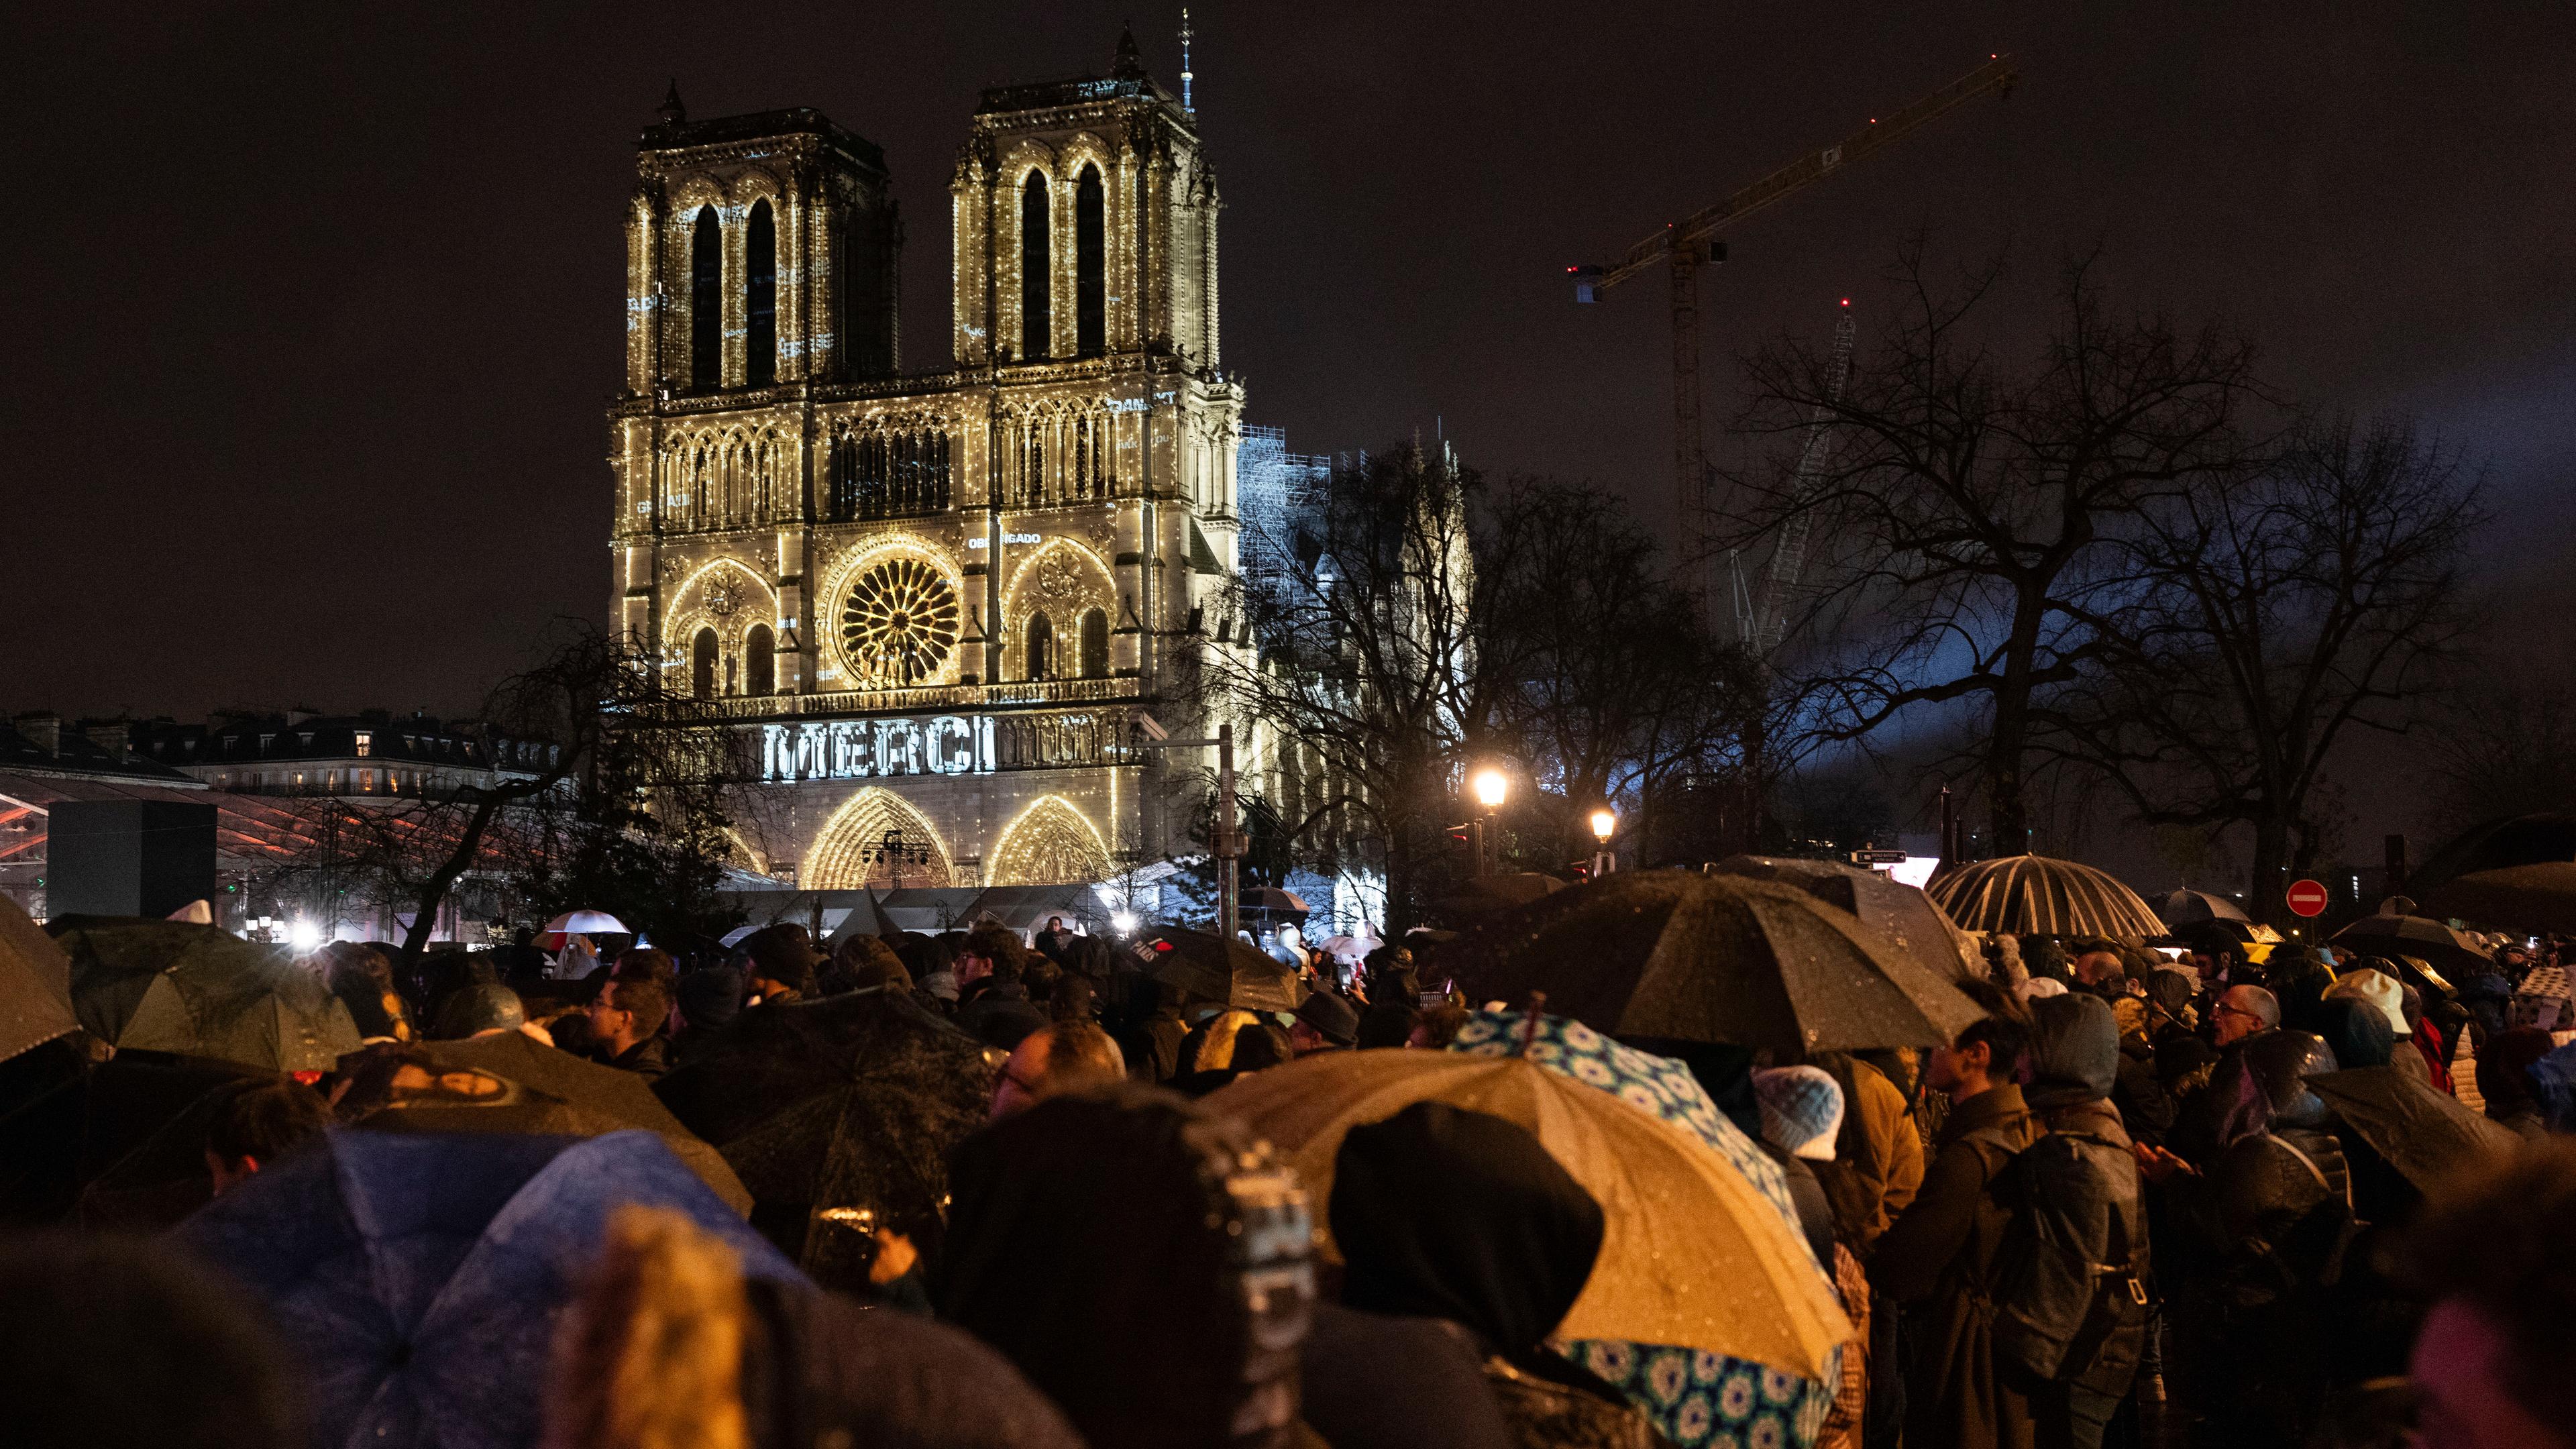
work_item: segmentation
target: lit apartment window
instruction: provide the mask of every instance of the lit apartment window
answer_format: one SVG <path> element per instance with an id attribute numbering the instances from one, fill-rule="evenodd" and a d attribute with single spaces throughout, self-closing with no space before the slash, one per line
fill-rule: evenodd
<path id="1" fill-rule="evenodd" d="M 357 771 L 357 789 L 363 793 L 374 793 L 376 773 L 370 769 Z M 364 736 L 361 736 L 361 752 L 363 753 Z"/>
<path id="2" fill-rule="evenodd" d="M 304 772 L 299 771 L 293 773 L 293 787 L 300 792 L 305 788 L 306 777 Z"/>
<path id="3" fill-rule="evenodd" d="M 371 746 L 372 736 L 370 732 L 364 731 L 355 732 L 355 755 L 362 758 L 371 756 Z"/>

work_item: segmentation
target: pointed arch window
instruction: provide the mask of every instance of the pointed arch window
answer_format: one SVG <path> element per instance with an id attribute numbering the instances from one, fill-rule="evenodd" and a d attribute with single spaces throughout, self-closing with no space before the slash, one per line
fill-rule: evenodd
<path id="1" fill-rule="evenodd" d="M 772 631 L 766 624 L 753 625 L 748 634 L 746 644 L 746 693 L 757 696 L 776 694 L 775 646 Z"/>
<path id="2" fill-rule="evenodd" d="M 690 307 L 691 311 L 691 386 L 702 391 L 721 387 L 722 288 L 721 229 L 717 212 L 711 205 L 700 208 L 692 226 Z"/>
<path id="3" fill-rule="evenodd" d="M 1080 651 L 1081 675 L 1085 678 L 1105 678 L 1109 673 L 1109 622 L 1106 612 L 1098 607 L 1084 611 L 1080 621 Z"/>
<path id="4" fill-rule="evenodd" d="M 1026 655 L 1023 677 L 1033 681 L 1042 681 L 1055 677 L 1053 624 L 1043 611 L 1031 615 L 1026 625 Z"/>
<path id="5" fill-rule="evenodd" d="M 773 385 L 777 377 L 776 292 L 776 238 L 774 220 L 769 201 L 763 198 L 752 207 L 746 229 L 745 315 L 746 319 L 746 385 L 755 387 Z"/>
<path id="6" fill-rule="evenodd" d="M 1051 252 L 1049 193 L 1045 173 L 1032 170 L 1024 184 L 1021 208 L 1021 353 L 1023 360 L 1042 360 L 1051 354 Z"/>
<path id="7" fill-rule="evenodd" d="M 692 692 L 695 698 L 706 699 L 715 697 L 717 688 L 717 663 L 719 651 L 718 637 L 712 628 L 702 628 L 695 636 L 692 649 Z"/>
<path id="8" fill-rule="evenodd" d="M 1086 165 L 1077 183 L 1075 203 L 1077 353 L 1082 356 L 1095 356 L 1105 351 L 1105 192 L 1097 165 Z"/>

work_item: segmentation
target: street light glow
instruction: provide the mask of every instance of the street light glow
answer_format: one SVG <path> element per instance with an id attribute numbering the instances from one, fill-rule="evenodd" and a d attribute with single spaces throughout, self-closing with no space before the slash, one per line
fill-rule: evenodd
<path id="1" fill-rule="evenodd" d="M 1504 804 L 1510 783 L 1502 771 L 1489 767 L 1476 772 L 1470 782 L 1476 800 L 1488 811 L 1497 810 Z"/>
<path id="2" fill-rule="evenodd" d="M 1133 933 L 1139 925 L 1139 918 L 1136 913 L 1126 910 L 1122 910 L 1112 913 L 1111 922 L 1114 930 L 1121 935 L 1128 935 Z"/>
<path id="3" fill-rule="evenodd" d="M 1617 817 L 1613 810 L 1605 807 L 1591 811 L 1589 818 L 1590 828 L 1598 840 L 1606 844 L 1616 831 Z"/>
<path id="4" fill-rule="evenodd" d="M 290 925 L 288 933 L 291 946 L 299 952 L 309 952 L 321 944 L 322 934 L 320 927 L 310 919 L 298 919 Z"/>

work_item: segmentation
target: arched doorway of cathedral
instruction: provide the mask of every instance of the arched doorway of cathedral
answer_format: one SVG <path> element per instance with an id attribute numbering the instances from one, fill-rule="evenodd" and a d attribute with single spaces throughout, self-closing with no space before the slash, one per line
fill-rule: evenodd
<path id="1" fill-rule="evenodd" d="M 800 886 L 813 890 L 872 888 L 947 887 L 954 881 L 949 855 L 929 821 L 896 793 L 871 786 L 850 797 L 822 826 L 799 874 Z"/>
<path id="2" fill-rule="evenodd" d="M 1092 883 L 1107 879 L 1112 869 L 1108 850 L 1097 828 L 1063 797 L 1049 795 L 1030 805 L 1009 825 L 991 854 L 984 882 L 994 886 Z"/>

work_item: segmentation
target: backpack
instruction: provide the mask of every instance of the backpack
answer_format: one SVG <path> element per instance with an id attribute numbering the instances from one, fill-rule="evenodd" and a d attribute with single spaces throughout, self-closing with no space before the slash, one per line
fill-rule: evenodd
<path id="1" fill-rule="evenodd" d="M 1988 1187 L 2004 1215 L 1991 1290 L 1995 1358 L 2041 1380 L 2073 1383 L 2115 1397 L 2126 1392 L 2143 1350 L 2149 1312 L 2148 1237 L 2135 1161 L 2127 1147 L 2089 1134 L 2053 1130 L 2013 1156 Z"/>

